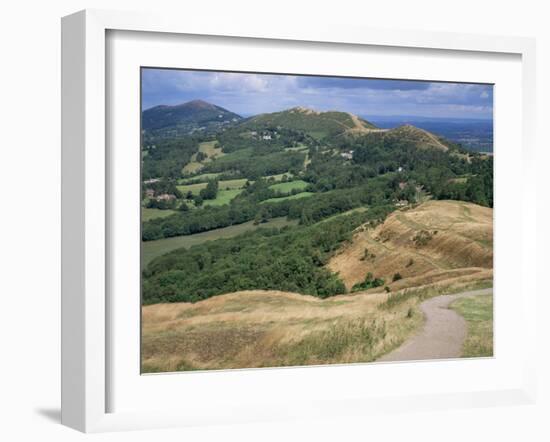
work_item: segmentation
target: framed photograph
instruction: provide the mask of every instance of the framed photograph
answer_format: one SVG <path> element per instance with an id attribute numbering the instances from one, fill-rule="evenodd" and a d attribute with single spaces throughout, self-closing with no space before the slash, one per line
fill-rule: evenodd
<path id="1" fill-rule="evenodd" d="M 531 39 L 331 27 L 221 26 L 199 20 L 183 24 L 169 17 L 84 10 L 63 20 L 62 422 L 83 432 L 367 414 L 372 412 L 465 407 L 532 402 L 535 394 L 534 347 L 536 288 L 530 272 L 535 256 L 534 130 L 534 43 Z"/>

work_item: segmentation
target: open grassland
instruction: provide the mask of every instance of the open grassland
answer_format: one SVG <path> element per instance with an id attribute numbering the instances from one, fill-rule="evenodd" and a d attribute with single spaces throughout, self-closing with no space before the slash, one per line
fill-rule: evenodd
<path id="1" fill-rule="evenodd" d="M 276 198 L 272 198 L 262 201 L 262 205 L 263 203 L 280 202 L 286 200 L 290 200 L 303 198 L 311 196 L 315 194 L 311 192 L 302 192 L 297 194 L 281 197 Z"/>
<path id="2" fill-rule="evenodd" d="M 201 161 L 197 161 L 197 154 L 192 155 L 190 162 L 183 167 L 182 172 L 183 175 L 190 175 L 194 174 L 203 168 L 205 164 L 210 162 L 215 159 L 219 158 L 225 155 L 220 147 L 218 147 L 218 141 L 209 141 L 207 142 L 203 142 L 199 144 L 199 152 L 203 153 L 207 157 Z"/>
<path id="3" fill-rule="evenodd" d="M 206 188 L 206 187 L 208 183 L 206 182 L 202 182 L 200 183 L 190 184 L 180 185 L 176 186 L 178 190 L 184 194 L 184 195 L 190 192 L 194 195 L 198 195 L 201 190 Z"/>
<path id="4" fill-rule="evenodd" d="M 223 151 L 222 151 L 221 147 L 218 147 L 218 142 L 214 140 L 214 141 L 203 142 L 199 144 L 199 152 L 204 153 L 207 157 L 205 162 L 211 161 L 213 159 L 224 155 Z"/>
<path id="5" fill-rule="evenodd" d="M 376 357 L 397 345 L 422 323 L 421 315 L 414 315 L 405 321 L 409 306 L 403 305 L 391 311 L 377 309 L 387 295 L 336 297 L 324 300 L 310 296 L 274 291 L 246 291 L 216 297 L 196 303 L 159 304 L 143 307 L 142 324 L 142 371 L 147 372 L 302 365 L 374 361 Z"/>
<path id="6" fill-rule="evenodd" d="M 492 209 L 461 201 L 429 201 L 417 207 L 395 212 L 388 217 L 385 222 L 375 227 L 363 226 L 356 231 L 351 242 L 342 247 L 328 263 L 328 268 L 332 271 L 338 273 L 348 289 L 363 281 L 368 273 L 385 281 L 385 286 L 394 291 L 410 287 L 424 286 L 444 281 L 453 281 L 467 279 L 471 281 L 492 279 L 493 267 L 493 238 Z M 370 291 L 380 291 L 385 288 L 381 286 Z"/>
<path id="7" fill-rule="evenodd" d="M 323 300 L 312 296 L 276 291 L 254 290 L 221 295 L 195 303 L 178 303 L 149 305 L 142 308 L 142 372 L 161 372 L 197 370 L 371 362 L 401 345 L 408 338 L 420 330 L 424 320 L 418 309 L 420 302 L 443 293 L 450 293 L 481 287 L 479 283 L 440 284 L 430 287 L 391 293 L 341 295 Z"/>
<path id="8" fill-rule="evenodd" d="M 231 200 L 241 193 L 244 189 L 233 189 L 231 190 L 219 190 L 215 199 L 211 200 L 205 200 L 203 204 L 205 206 L 221 206 L 227 204 L 229 204 Z"/>
<path id="9" fill-rule="evenodd" d="M 229 190 L 242 189 L 248 180 L 245 178 L 243 179 L 221 180 L 218 182 L 219 190 Z M 177 186 L 178 190 L 185 195 L 190 191 L 195 195 L 199 194 L 200 190 L 205 189 L 208 183 L 206 180 L 205 182 L 201 182 L 192 184 L 183 184 Z M 209 173 L 204 175 L 210 175 Z"/>
<path id="10" fill-rule="evenodd" d="M 289 172 L 285 172 L 287 173 L 283 173 L 274 175 L 270 175 L 263 177 L 266 179 L 272 179 L 276 181 L 281 181 L 284 175 L 285 177 L 285 175 L 290 178 L 291 178 L 294 176 Z"/>
<path id="11" fill-rule="evenodd" d="M 177 212 L 173 210 L 162 210 L 154 208 L 143 208 L 142 206 L 142 221 L 144 222 L 155 218 L 159 218 L 166 217 L 175 213 Z"/>
<path id="12" fill-rule="evenodd" d="M 196 175 L 191 177 L 178 179 L 178 183 L 181 185 L 192 183 L 196 181 L 197 182 L 206 182 L 210 180 L 214 179 L 221 175 L 221 173 L 203 173 L 205 174 Z"/>
<path id="13" fill-rule="evenodd" d="M 493 295 L 482 295 L 478 296 L 463 298 L 456 301 L 450 307 L 464 317 L 467 321 L 468 333 L 463 349 L 463 357 L 489 357 L 493 356 Z"/>
<path id="14" fill-rule="evenodd" d="M 244 188 L 245 185 L 247 181 L 246 177 L 241 179 L 223 180 L 219 181 L 219 189 L 222 190 L 227 190 L 240 189 Z"/>
<path id="15" fill-rule="evenodd" d="M 308 183 L 302 180 L 296 180 L 275 184 L 270 186 L 270 189 L 281 192 L 285 193 L 289 193 L 293 190 L 301 190 L 305 189 L 308 185 Z"/>
<path id="16" fill-rule="evenodd" d="M 203 168 L 205 166 L 201 163 L 193 160 L 187 164 L 183 167 L 182 172 L 183 175 L 191 175 L 197 172 Z"/>
<path id="17" fill-rule="evenodd" d="M 254 230 L 258 228 L 280 228 L 289 225 L 295 225 L 297 221 L 290 221 L 283 217 L 270 219 L 267 223 L 254 225 L 253 221 L 200 233 L 157 240 L 155 241 L 148 241 L 142 242 L 142 267 L 144 267 L 154 258 L 179 248 L 188 248 L 205 242 L 222 238 L 228 238 L 233 237 L 248 231 Z"/>

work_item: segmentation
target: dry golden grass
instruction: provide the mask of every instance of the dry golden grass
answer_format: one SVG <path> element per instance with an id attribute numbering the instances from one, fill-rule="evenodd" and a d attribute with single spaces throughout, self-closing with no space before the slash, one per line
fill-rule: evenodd
<path id="1" fill-rule="evenodd" d="M 382 287 L 352 294 L 337 296 L 323 300 L 315 297 L 286 292 L 255 290 L 221 295 L 194 304 L 184 303 L 150 305 L 142 308 L 142 372 L 153 372 L 366 362 L 372 361 L 399 346 L 422 326 L 423 318 L 417 308 L 419 303 L 428 297 L 492 285 L 492 210 L 464 202 L 446 201 L 430 201 L 412 209 L 395 212 L 382 224 L 372 229 L 361 227 L 350 242 L 327 264 L 331 270 L 338 271 L 348 287 L 364 279 L 367 272 L 385 279 L 392 292 L 386 293 Z M 394 273 L 399 273 L 403 278 L 392 282 Z"/>
<path id="2" fill-rule="evenodd" d="M 142 308 L 142 372 L 161 372 L 218 369 L 370 362 L 399 346 L 423 324 L 423 318 L 416 308 L 427 297 L 479 287 L 479 282 L 459 281 L 451 284 L 447 283 L 395 292 L 370 294 L 365 292 L 337 296 L 323 300 L 314 297 L 277 291 L 245 291 L 218 296 L 194 304 L 186 303 L 148 305 Z"/>
<path id="3" fill-rule="evenodd" d="M 363 227 L 357 230 L 351 243 L 345 246 L 327 263 L 330 270 L 339 274 L 348 289 L 363 280 L 368 272 L 379 278 L 383 278 L 392 290 L 421 286 L 447 280 L 452 283 L 455 279 L 484 280 L 492 278 L 493 256 L 493 236 L 492 209 L 465 202 L 453 201 L 428 201 L 415 208 L 395 212 L 389 216 L 385 222 L 373 229 Z M 393 277 L 397 272 L 402 278 L 394 282 Z"/>

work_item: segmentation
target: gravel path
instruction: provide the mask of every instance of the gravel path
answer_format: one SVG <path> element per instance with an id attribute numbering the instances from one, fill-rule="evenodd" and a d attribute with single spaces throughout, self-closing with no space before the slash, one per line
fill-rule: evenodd
<path id="1" fill-rule="evenodd" d="M 462 347 L 467 331 L 467 325 L 464 318 L 449 308 L 450 304 L 457 299 L 465 297 L 492 293 L 493 288 L 489 288 L 450 295 L 443 295 L 432 298 L 420 304 L 420 308 L 424 315 L 426 320 L 423 330 L 417 335 L 405 342 L 402 346 L 382 357 L 377 361 L 396 361 L 457 358 L 462 356 Z"/>

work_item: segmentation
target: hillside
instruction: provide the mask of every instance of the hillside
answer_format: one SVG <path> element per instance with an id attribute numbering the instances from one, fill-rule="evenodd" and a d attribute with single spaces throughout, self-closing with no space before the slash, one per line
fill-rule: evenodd
<path id="1" fill-rule="evenodd" d="M 173 106 L 161 105 L 148 109 L 142 112 L 142 129 L 150 133 L 174 136 L 177 135 L 183 135 L 197 131 L 209 131 L 220 128 L 224 125 L 234 122 L 240 121 L 242 117 L 223 108 L 201 100 L 194 100 L 182 104 Z"/>
<path id="2" fill-rule="evenodd" d="M 337 136 L 346 133 L 366 133 L 379 130 L 373 124 L 350 113 L 334 111 L 321 112 L 303 107 L 297 107 L 279 112 L 262 114 L 251 118 L 242 124 L 242 127 L 252 130 L 258 130 L 281 127 L 301 131 L 318 140 L 329 137 Z"/>
<path id="3" fill-rule="evenodd" d="M 381 225 L 374 228 L 366 226 L 356 229 L 351 242 L 342 247 L 327 265 L 328 269 L 339 274 L 348 289 L 363 281 L 368 272 L 372 273 L 374 277 L 383 279 L 392 291 L 415 286 L 420 286 L 459 278 L 463 280 L 483 280 L 492 278 L 493 258 L 493 213 L 492 209 L 461 201 L 429 201 L 413 209 L 393 212 Z M 397 273 L 400 277 L 393 281 Z"/>
<path id="4" fill-rule="evenodd" d="M 315 297 L 271 290 L 251 290 L 227 294 L 196 303 L 159 304 L 142 307 L 142 372 L 155 372 L 302 365 L 372 361 L 398 345 L 422 324 L 421 314 L 416 314 L 404 322 L 408 309 L 416 303 L 411 299 L 392 309 L 382 309 L 387 295 L 383 294 L 374 295 L 340 296 L 324 300 Z"/>
<path id="5" fill-rule="evenodd" d="M 444 151 L 446 151 L 450 148 L 435 135 L 423 129 L 410 125 L 403 125 L 396 128 L 388 130 L 384 135 L 386 139 L 398 139 L 402 141 L 411 142 L 416 144 L 418 148 L 432 148 Z"/>

